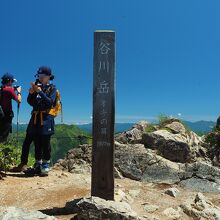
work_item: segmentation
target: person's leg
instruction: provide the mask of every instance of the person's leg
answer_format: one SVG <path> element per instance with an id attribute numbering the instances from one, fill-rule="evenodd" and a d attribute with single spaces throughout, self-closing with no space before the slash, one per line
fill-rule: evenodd
<path id="1" fill-rule="evenodd" d="M 34 140 L 35 150 L 35 163 L 33 167 L 34 168 L 29 169 L 23 172 L 27 175 L 30 176 L 39 175 L 41 174 L 42 160 L 42 142 L 41 135 L 35 135 L 33 139 Z"/>
<path id="2" fill-rule="evenodd" d="M 33 141 L 33 135 L 32 135 L 27 132 L 26 135 L 25 139 L 23 143 L 22 148 L 21 160 L 20 164 L 14 167 L 9 171 L 14 172 L 21 172 L 27 170 L 28 168 L 27 163 L 28 165 L 28 159 L 30 148 L 30 146 Z"/>
<path id="3" fill-rule="evenodd" d="M 49 167 L 51 155 L 51 147 L 50 143 L 51 135 L 42 135 L 42 139 L 43 153 L 43 160 L 41 172 L 41 175 L 43 175 L 47 176 L 49 171 Z"/>
<path id="4" fill-rule="evenodd" d="M 11 119 L 5 118 L 2 120 L 1 119 L 0 130 L 0 142 L 2 143 L 7 141 L 8 136 L 11 131 L 12 124 Z"/>
<path id="5" fill-rule="evenodd" d="M 42 161 L 43 149 L 42 140 L 41 135 L 35 135 L 34 137 L 35 153 L 35 158 L 36 162 L 38 161 Z"/>
<path id="6" fill-rule="evenodd" d="M 45 160 L 50 160 L 51 156 L 51 144 L 50 146 L 51 135 L 42 135 L 42 142 L 43 150 L 42 148 L 43 152 L 43 156 L 42 159 Z"/>
<path id="7" fill-rule="evenodd" d="M 33 135 L 32 135 L 28 133 L 26 133 L 26 136 L 22 146 L 22 152 L 21 159 L 21 163 L 27 165 L 28 161 L 29 152 L 30 150 L 30 146 L 33 141 Z"/>

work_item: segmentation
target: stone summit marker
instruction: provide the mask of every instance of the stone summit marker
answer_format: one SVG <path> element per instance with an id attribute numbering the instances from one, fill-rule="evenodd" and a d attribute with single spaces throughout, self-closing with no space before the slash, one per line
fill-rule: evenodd
<path id="1" fill-rule="evenodd" d="M 114 138 L 115 116 L 115 31 L 100 31 L 102 30 L 94 32 L 94 47 L 93 92 L 93 132 L 92 167 L 92 184 L 91 195 L 102 198 L 108 200 L 114 200 Z"/>

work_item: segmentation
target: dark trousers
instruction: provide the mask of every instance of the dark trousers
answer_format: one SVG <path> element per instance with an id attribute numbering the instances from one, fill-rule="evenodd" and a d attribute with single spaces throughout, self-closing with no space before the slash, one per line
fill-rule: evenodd
<path id="1" fill-rule="evenodd" d="M 50 160 L 51 156 L 51 147 L 50 143 L 51 135 L 37 135 L 34 137 L 35 151 L 35 157 L 36 161 L 43 160 L 41 159 L 46 160 L 48 160 L 46 161 Z"/>
<path id="2" fill-rule="evenodd" d="M 28 163 L 28 159 L 30 148 L 31 143 L 33 142 L 33 137 L 34 139 L 33 135 L 32 135 L 27 132 L 26 135 L 25 139 L 22 146 L 22 150 L 21 161 L 22 164 L 26 164 Z"/>
<path id="3" fill-rule="evenodd" d="M 5 142 L 6 142 L 9 134 L 10 133 L 12 132 L 12 125 L 13 113 L 8 113 L 10 114 L 6 114 L 6 116 L 0 120 L 0 143 Z"/>

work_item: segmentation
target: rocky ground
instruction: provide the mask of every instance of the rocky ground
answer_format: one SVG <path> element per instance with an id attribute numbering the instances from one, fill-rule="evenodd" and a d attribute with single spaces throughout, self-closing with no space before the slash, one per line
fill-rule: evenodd
<path id="1" fill-rule="evenodd" d="M 200 137 L 193 132 L 188 130 L 176 119 L 171 119 L 162 124 L 152 126 L 145 122 L 141 122 L 136 125 L 130 130 L 116 136 L 115 141 L 115 204 L 95 198 L 90 198 L 90 192 L 91 154 L 92 146 L 88 145 L 82 145 L 77 149 L 70 150 L 64 159 L 60 160 L 53 168 L 49 176 L 45 178 L 36 177 L 26 178 L 21 174 L 16 174 L 10 173 L 0 182 L 1 186 L 0 197 L 0 217 L 16 213 L 30 217 L 25 219 L 54 219 L 53 216 L 57 219 L 73 219 L 78 212 L 78 219 L 142 219 L 155 220 L 160 219 L 164 220 L 169 219 L 211 219 L 216 220 L 220 219 L 220 171 L 218 157 L 213 144 L 211 149 L 205 137 Z M 17 208 L 23 208 L 28 211 L 21 210 Z M 35 213 L 38 209 L 41 213 Z M 43 213 L 48 216 L 40 216 Z"/>
<path id="2" fill-rule="evenodd" d="M 25 178 L 20 174 L 9 174 L 1 183 L 0 203 L 2 207 L 8 207 L 10 206 L 22 208 L 33 211 L 39 210 L 48 215 L 52 215 L 59 219 L 70 219 L 74 217 L 74 209 L 68 202 L 90 196 L 90 177 L 89 173 L 79 174 L 66 172 L 58 170 L 52 170 L 49 177 L 43 178 L 37 177 L 29 178 Z M 170 185 L 166 184 L 149 183 L 145 182 L 144 183 L 126 178 L 121 179 L 116 179 L 116 184 L 115 197 L 116 201 L 126 201 L 138 215 L 144 219 L 161 219 L 165 220 L 172 219 L 193 219 L 195 218 L 184 213 L 184 204 L 189 206 L 194 202 L 197 192 L 174 184 Z M 209 192 L 202 194 L 213 203 L 212 207 L 220 207 L 220 196 L 216 193 L 208 193 Z"/>

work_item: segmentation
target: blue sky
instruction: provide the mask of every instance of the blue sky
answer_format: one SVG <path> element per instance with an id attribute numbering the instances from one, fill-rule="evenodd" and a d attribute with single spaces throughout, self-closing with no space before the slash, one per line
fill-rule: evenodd
<path id="1" fill-rule="evenodd" d="M 0 0 L 0 75 L 8 71 L 14 74 L 23 88 L 23 100 L 21 111 L 20 122 L 27 122 L 29 118 L 31 109 L 26 102 L 27 93 L 30 82 L 34 80 L 34 75 L 39 65 L 49 65 L 53 70 L 56 78 L 54 82 L 61 91 L 64 108 L 64 120 L 68 123 L 83 123 L 91 121 L 92 108 L 93 32 L 99 29 L 108 29 L 116 31 L 117 64 L 116 79 L 116 122 L 133 122 L 143 119 L 152 120 L 161 113 L 174 116 L 193 121 L 200 120 L 215 120 L 220 112 L 220 30 L 219 26 L 220 18 L 219 10 L 220 6 L 220 1 L 188 0 L 183 1 L 171 0 L 91 0 L 67 0 L 63 1 L 53 0 Z"/>

